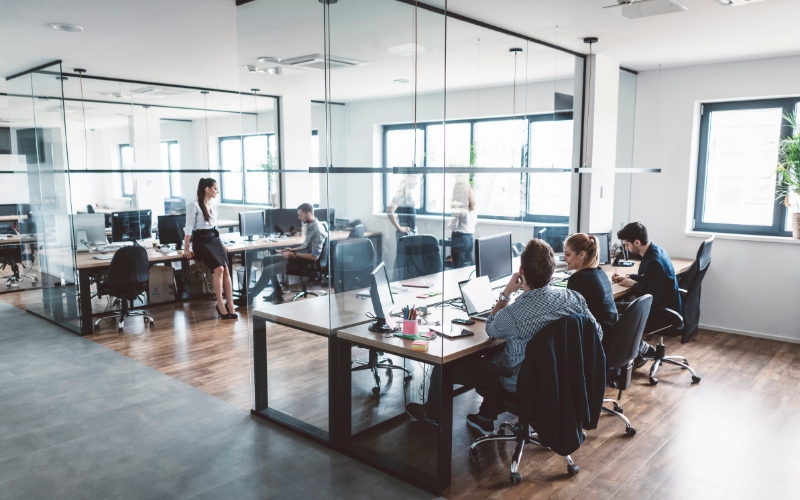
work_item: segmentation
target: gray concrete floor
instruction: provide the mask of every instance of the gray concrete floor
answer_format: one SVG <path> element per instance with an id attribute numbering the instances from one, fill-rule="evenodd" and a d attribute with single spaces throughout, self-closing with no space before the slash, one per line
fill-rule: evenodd
<path id="1" fill-rule="evenodd" d="M 97 344 L 79 337 L 0 301 L 0 498 L 5 499 L 201 498 L 205 499 L 296 498 L 400 499 L 433 498 L 429 494 L 278 427 L 265 422 L 236 407 Z"/>

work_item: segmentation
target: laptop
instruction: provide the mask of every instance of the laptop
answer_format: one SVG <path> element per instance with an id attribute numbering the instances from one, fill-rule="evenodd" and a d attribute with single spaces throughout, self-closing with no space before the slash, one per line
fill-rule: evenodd
<path id="1" fill-rule="evenodd" d="M 477 320 L 486 321 L 492 310 L 496 301 L 488 276 L 482 276 L 475 279 L 459 282 L 459 287 L 469 318 Z"/>

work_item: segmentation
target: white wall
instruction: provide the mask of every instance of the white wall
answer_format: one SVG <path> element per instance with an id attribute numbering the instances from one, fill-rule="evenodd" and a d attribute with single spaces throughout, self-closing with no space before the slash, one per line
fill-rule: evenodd
<path id="1" fill-rule="evenodd" d="M 633 168 L 663 168 L 662 174 L 635 174 L 632 185 L 631 220 L 641 221 L 647 226 L 653 241 L 663 246 L 672 256 L 694 258 L 702 239 L 686 235 L 688 218 L 693 209 L 699 113 L 698 101 L 733 100 L 798 95 L 800 91 L 800 56 L 661 70 L 660 81 L 657 70 L 638 74 L 636 117 L 636 135 Z M 701 323 L 709 328 L 800 342 L 800 309 L 797 305 L 800 294 L 800 248 L 796 244 L 725 239 L 718 237 L 714 244 L 711 267 L 704 281 L 701 308 Z"/>

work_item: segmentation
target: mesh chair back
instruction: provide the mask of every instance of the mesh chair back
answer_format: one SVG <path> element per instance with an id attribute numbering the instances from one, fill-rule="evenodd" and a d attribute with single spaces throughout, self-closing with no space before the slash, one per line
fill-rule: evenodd
<path id="1" fill-rule="evenodd" d="M 709 239 L 705 240 L 701 245 L 698 251 L 696 261 L 700 270 L 705 270 L 710 263 L 711 259 L 711 252 L 715 236 L 712 235 Z"/>
<path id="2" fill-rule="evenodd" d="M 365 227 L 362 223 L 358 225 L 354 226 L 348 236 L 348 239 L 363 238 L 365 234 Z"/>
<path id="3" fill-rule="evenodd" d="M 699 326 L 701 287 L 705 276 L 710 266 L 712 245 L 714 240 L 714 236 L 703 242 L 698 250 L 697 257 L 695 261 L 687 272 L 683 275 L 679 281 L 679 286 L 686 292 L 682 294 L 682 300 L 684 323 L 684 328 L 682 331 L 682 343 L 686 343 L 696 334 Z"/>
<path id="4" fill-rule="evenodd" d="M 639 347 L 652 304 L 652 295 L 646 294 L 634 300 L 622 314 L 614 328 L 613 341 L 605 348 L 606 358 L 606 363 L 609 368 L 625 368 L 639 353 Z"/>
<path id="5" fill-rule="evenodd" d="M 149 263 L 146 249 L 139 245 L 125 246 L 116 251 L 111 261 L 107 278 L 106 283 L 111 287 L 118 290 L 130 290 L 134 295 L 131 299 L 135 297 L 133 290 L 137 289 L 148 282 L 150 274 L 149 267 Z"/>
<path id="6" fill-rule="evenodd" d="M 322 221 L 322 225 L 325 227 L 327 234 L 319 259 L 317 261 L 318 267 L 321 271 L 327 269 L 328 263 L 329 252 L 330 236 L 330 231 L 327 222 Z"/>
<path id="7" fill-rule="evenodd" d="M 350 239 L 337 242 L 333 247 L 332 256 L 332 266 L 333 286 L 335 293 L 339 293 L 370 287 L 370 276 L 374 268 L 373 264 L 375 253 L 372 241 L 366 238 Z"/>
<path id="8" fill-rule="evenodd" d="M 421 276 L 437 273 L 442 271 L 441 249 L 437 238 L 432 235 L 410 235 L 399 238 L 397 242 L 397 248 L 396 279 L 402 280 L 415 278 Z"/>

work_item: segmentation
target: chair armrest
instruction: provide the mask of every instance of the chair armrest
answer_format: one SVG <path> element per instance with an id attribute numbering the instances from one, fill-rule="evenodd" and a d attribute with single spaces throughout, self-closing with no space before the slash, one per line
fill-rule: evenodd
<path id="1" fill-rule="evenodd" d="M 682 325 L 684 320 L 682 315 L 676 311 L 668 308 L 659 308 L 673 318 L 674 320 L 678 321 L 678 325 Z"/>
<path id="2" fill-rule="evenodd" d="M 482 357 L 477 362 L 499 376 L 504 377 L 510 377 L 512 374 L 511 370 L 504 367 L 499 366 L 492 362 L 490 358 Z"/>

